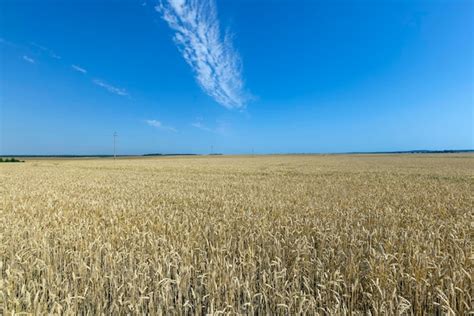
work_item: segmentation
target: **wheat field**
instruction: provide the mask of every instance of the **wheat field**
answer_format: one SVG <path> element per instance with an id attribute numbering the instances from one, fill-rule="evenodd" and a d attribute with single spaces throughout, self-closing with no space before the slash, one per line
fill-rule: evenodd
<path id="1" fill-rule="evenodd" d="M 346 315 L 350 314 L 392 315 L 473 314 L 472 299 L 473 252 L 472 248 L 474 173 L 474 154 L 453 155 L 345 155 L 168 157 L 125 159 L 32 159 L 24 163 L 0 165 L 2 203 L 0 211 L 0 314 L 122 315 L 127 314 L 182 315 L 227 314 L 270 315 Z"/>

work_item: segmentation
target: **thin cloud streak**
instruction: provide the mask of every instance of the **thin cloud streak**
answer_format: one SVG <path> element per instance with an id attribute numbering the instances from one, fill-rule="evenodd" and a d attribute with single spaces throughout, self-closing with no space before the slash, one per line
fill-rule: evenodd
<path id="1" fill-rule="evenodd" d="M 129 96 L 129 93 L 124 89 L 113 86 L 106 82 L 100 79 L 95 79 L 94 78 L 93 83 L 105 89 L 111 93 L 113 93 L 122 96 Z"/>
<path id="2" fill-rule="evenodd" d="M 178 132 L 177 131 L 174 127 L 168 126 L 163 125 L 160 121 L 156 120 L 146 120 L 145 122 L 150 126 L 157 128 L 166 130 L 174 132 Z"/>
<path id="3" fill-rule="evenodd" d="M 200 122 L 195 122 L 190 125 L 192 126 L 199 129 L 210 132 L 214 132 L 215 131 L 210 128 L 206 126 Z"/>
<path id="4" fill-rule="evenodd" d="M 217 124 L 215 128 L 211 128 L 206 125 L 202 123 L 200 118 L 198 118 L 196 122 L 191 123 L 191 126 L 204 131 L 221 135 L 227 135 L 229 131 L 229 125 L 225 122 L 221 120 L 216 121 Z"/>
<path id="5" fill-rule="evenodd" d="M 35 64 L 35 60 L 25 55 L 24 54 L 22 58 L 24 58 L 22 59 L 32 64 Z"/>
<path id="6" fill-rule="evenodd" d="M 21 49 L 24 52 L 31 51 L 31 46 L 32 46 L 43 52 L 47 53 L 49 56 L 58 60 L 58 62 L 65 65 L 65 63 L 63 60 L 59 60 L 61 57 L 57 55 L 50 49 L 46 47 L 40 45 L 34 42 L 29 43 L 30 48 L 25 49 L 24 47 L 17 44 L 11 42 L 0 36 L 0 44 L 17 48 Z M 120 88 L 112 85 L 101 79 L 97 78 L 92 80 L 95 85 L 99 86 L 116 95 L 130 97 L 130 95 L 126 89 Z M 84 68 L 75 64 L 71 64 L 70 66 L 73 70 L 81 73 L 88 76 L 88 71 Z M 37 60 L 25 54 L 24 56 L 20 54 L 21 58 L 25 61 L 31 64 L 36 64 Z M 40 58 L 43 54 L 36 52 L 35 57 Z"/>
<path id="7" fill-rule="evenodd" d="M 55 53 L 50 49 L 46 47 L 40 45 L 34 42 L 31 42 L 31 46 L 32 45 L 37 48 L 38 48 L 44 52 L 45 52 L 50 55 L 50 57 L 57 59 L 61 59 L 61 56 L 60 56 Z"/>
<path id="8" fill-rule="evenodd" d="M 84 74 L 88 73 L 87 72 L 87 70 L 83 68 L 76 65 L 71 65 L 71 67 L 75 70 Z"/>
<path id="9" fill-rule="evenodd" d="M 12 42 L 8 41 L 5 39 L 0 37 L 0 43 L 8 46 L 14 47 L 18 47 L 18 45 Z"/>
<path id="10" fill-rule="evenodd" d="M 160 4 L 154 8 L 160 13 L 171 29 L 175 31 L 174 40 L 186 61 L 191 67 L 201 88 L 217 102 L 227 108 L 243 108 L 249 97 L 244 91 L 244 86 L 242 77 L 240 57 L 233 47 L 230 34 L 221 35 L 220 28 L 214 0 L 161 0 Z"/>

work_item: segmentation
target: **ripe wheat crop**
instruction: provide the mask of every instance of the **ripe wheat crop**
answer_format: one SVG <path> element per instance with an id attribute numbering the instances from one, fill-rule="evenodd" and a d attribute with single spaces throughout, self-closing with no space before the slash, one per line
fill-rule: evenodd
<path id="1" fill-rule="evenodd" d="M 472 314 L 472 285 L 473 265 L 472 242 L 474 175 L 474 155 L 440 155 L 193 157 L 127 159 L 29 160 L 22 164 L 1 164 L 0 171 L 2 203 L 0 210 L 0 314 L 113 314 L 202 315 L 206 314 L 313 315 L 461 314 Z"/>

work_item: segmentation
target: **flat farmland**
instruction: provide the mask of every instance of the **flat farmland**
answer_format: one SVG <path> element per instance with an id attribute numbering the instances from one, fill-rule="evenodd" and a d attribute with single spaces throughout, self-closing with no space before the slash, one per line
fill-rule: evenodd
<path id="1" fill-rule="evenodd" d="M 474 155 L 470 154 L 410 155 L 345 155 L 215 156 L 101 159 L 32 159 L 25 162 L 0 165 L 2 203 L 0 210 L 0 314 L 28 313 L 35 314 L 237 314 L 281 315 L 298 314 L 467 314 L 472 311 L 472 283 L 473 267 L 472 238 L 474 198 Z"/>

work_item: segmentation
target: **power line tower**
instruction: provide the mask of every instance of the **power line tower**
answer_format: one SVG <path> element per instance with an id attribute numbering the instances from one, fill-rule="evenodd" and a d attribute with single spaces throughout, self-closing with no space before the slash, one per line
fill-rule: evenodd
<path id="1" fill-rule="evenodd" d="M 117 133 L 118 132 L 114 132 L 113 137 L 114 153 L 114 161 L 116 158 L 116 137 L 118 136 Z"/>

